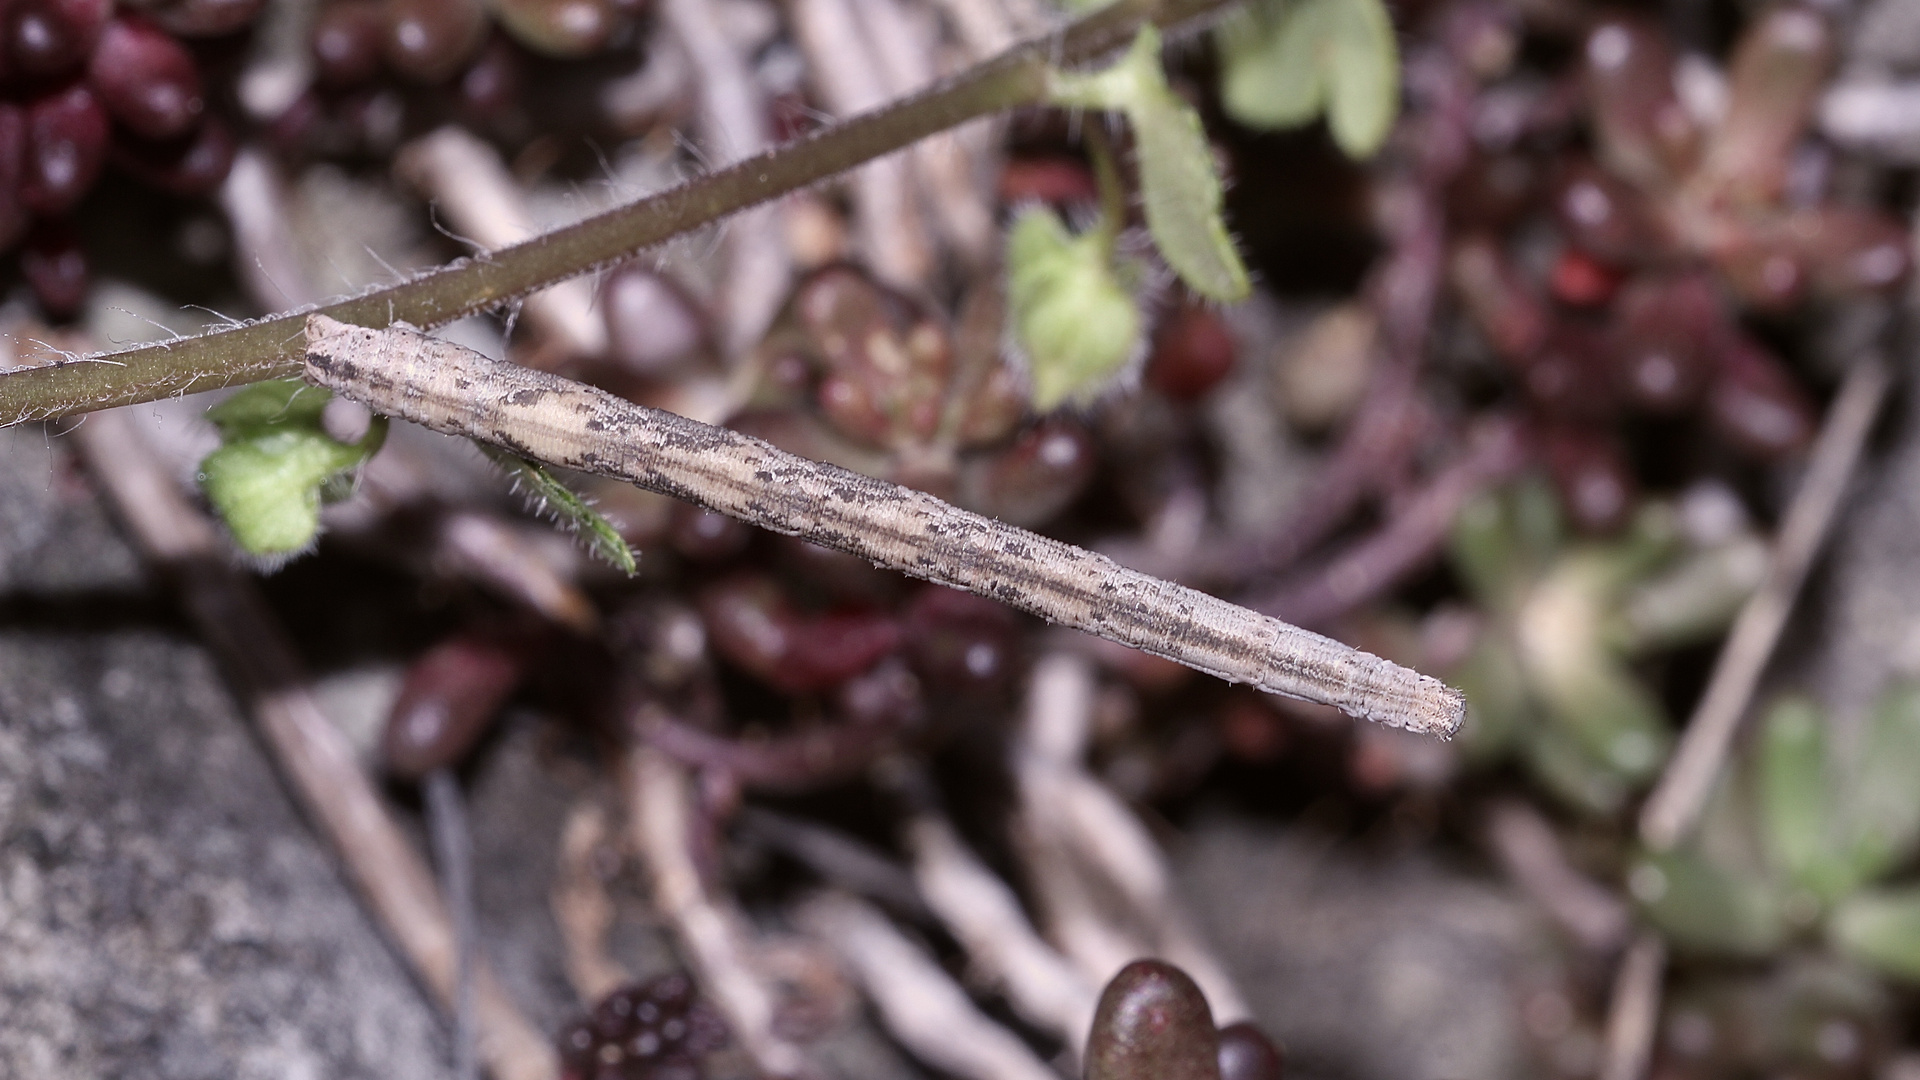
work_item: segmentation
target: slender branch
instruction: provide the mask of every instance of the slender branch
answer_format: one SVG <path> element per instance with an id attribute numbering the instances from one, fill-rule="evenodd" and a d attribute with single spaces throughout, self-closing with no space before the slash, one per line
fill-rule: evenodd
<path id="1" fill-rule="evenodd" d="M 540 289 L 613 263 L 749 207 L 791 192 L 977 117 L 1043 100 L 1049 65 L 1084 63 L 1127 43 L 1144 22 L 1172 25 L 1225 7 L 1228 0 L 1122 0 L 1051 35 L 1023 44 L 900 102 L 838 124 L 652 196 L 485 256 L 463 259 L 405 282 L 325 306 L 320 311 L 343 322 L 375 327 L 404 322 L 420 327 L 432 327 L 524 297 Z M 299 373 L 305 312 L 181 340 L 0 375 L 0 427 Z"/>
<path id="2" fill-rule="evenodd" d="M 796 910 L 797 920 L 834 948 L 875 1006 L 886 1026 L 916 1057 L 961 1080 L 1059 1080 L 1057 1076 L 1018 1037 L 981 1012 L 937 961 L 872 907 L 846 894 L 825 893 L 809 899 Z"/>
<path id="3" fill-rule="evenodd" d="M 1020 609 L 1263 690 L 1336 706 L 1349 713 L 1420 732 L 1451 735 L 1465 713 L 1462 696 L 1435 679 L 1185 587 L 1125 569 L 1103 556 L 961 510 L 924 493 L 783 452 L 758 439 L 630 403 L 591 387 L 491 359 L 457 345 L 401 330 L 368 330 L 314 315 L 309 322 L 308 378 L 383 413 L 505 447 L 525 457 L 624 480 L 781 533 L 851 553 L 910 575 L 986 595 Z"/>
<path id="4" fill-rule="evenodd" d="M 1892 378 L 1884 359 L 1871 354 L 1853 364 L 1812 451 L 1807 471 L 1782 523 L 1773 558 L 1761 586 L 1741 609 L 1718 659 L 1708 685 L 1662 777 L 1643 809 L 1639 828 L 1644 843 L 1658 851 L 1672 848 L 1685 838 L 1699 818 L 1762 673 L 1835 516 Z"/>
<path id="5" fill-rule="evenodd" d="M 1657 1032 L 1662 986 L 1666 965 L 1666 946 L 1657 933 L 1647 932 L 1636 938 L 1621 961 L 1612 990 L 1599 1080 L 1643 1080 L 1647 1073 Z"/>

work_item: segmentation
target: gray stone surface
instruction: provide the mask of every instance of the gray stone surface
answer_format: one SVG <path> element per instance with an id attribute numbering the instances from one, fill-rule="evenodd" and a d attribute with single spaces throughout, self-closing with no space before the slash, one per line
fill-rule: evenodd
<path id="1" fill-rule="evenodd" d="M 1525 1055 L 1515 1004 L 1521 982 L 1553 962 L 1541 926 L 1503 887 L 1452 868 L 1418 850 L 1377 857 L 1358 852 L 1355 846 L 1268 823 L 1214 819 L 1198 826 L 1181 854 L 1180 875 L 1197 916 L 1248 995 L 1258 1022 L 1287 1045 L 1290 1077 L 1348 1077 L 1387 1080 L 1500 1079 L 1535 1075 Z"/>

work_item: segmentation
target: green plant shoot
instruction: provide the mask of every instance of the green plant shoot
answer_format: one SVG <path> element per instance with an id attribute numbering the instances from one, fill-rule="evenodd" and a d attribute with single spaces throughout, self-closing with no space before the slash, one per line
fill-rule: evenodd
<path id="1" fill-rule="evenodd" d="M 1160 61 L 1161 37 L 1153 27 L 1144 25 L 1124 57 L 1104 70 L 1088 73 L 1052 72 L 1048 98 L 1055 105 L 1115 111 L 1125 116 L 1136 138 L 1140 186 L 1147 227 L 1164 260 L 1194 292 L 1225 303 L 1242 299 L 1250 293 L 1249 277 L 1228 233 L 1222 215 L 1223 191 L 1198 114 L 1168 86 Z"/>
<path id="2" fill-rule="evenodd" d="M 1381 0 L 1260 0 L 1226 20 L 1216 33 L 1222 64 L 1222 101 L 1228 116 L 1248 126 L 1273 130 L 1307 124 L 1324 112 L 1336 143 L 1350 156 L 1361 160 L 1378 152 L 1391 130 L 1399 109 L 1399 59 L 1391 20 Z"/>
<path id="3" fill-rule="evenodd" d="M 546 516 L 577 536 L 589 552 L 630 576 L 637 572 L 637 558 L 615 527 L 580 495 L 569 488 L 543 466 L 492 446 L 476 442 L 477 446 L 511 478 L 516 489 L 525 495 L 536 512 Z"/>
<path id="4" fill-rule="evenodd" d="M 320 416 L 332 393 L 296 379 L 266 381 L 247 387 L 209 411 L 208 416 L 221 433 L 222 446 L 203 458 L 198 476 L 201 487 L 241 548 L 250 554 L 269 558 L 291 556 L 310 546 L 318 531 L 322 497 L 342 498 L 351 486 L 340 483 L 377 451 L 386 436 L 387 420 L 377 416 L 359 441 L 345 444 L 325 433 Z"/>
<path id="5" fill-rule="evenodd" d="M 1075 236 L 1050 209 L 1036 207 L 1023 210 L 1010 229 L 1008 244 L 1008 290 L 1010 331 L 1027 358 L 1034 407 L 1042 412 L 1093 397 L 1144 351 L 1142 320 L 1129 284 L 1123 280 L 1115 263 L 1113 230 L 1103 226 Z"/>

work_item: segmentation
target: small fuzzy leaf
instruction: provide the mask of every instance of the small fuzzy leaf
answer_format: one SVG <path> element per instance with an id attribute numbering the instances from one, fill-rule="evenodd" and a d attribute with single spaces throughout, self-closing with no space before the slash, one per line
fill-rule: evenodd
<path id="1" fill-rule="evenodd" d="M 493 462 L 503 469 L 537 512 L 549 516 L 559 525 L 577 535 L 589 552 L 630 576 L 638 572 L 636 556 L 615 527 L 583 498 L 551 474 L 544 466 L 486 444 L 476 443 Z"/>
<path id="2" fill-rule="evenodd" d="M 299 427 L 318 429 L 322 412 L 332 396 L 331 392 L 298 379 L 280 379 L 255 383 L 241 389 L 208 410 L 206 418 L 219 429 L 224 439 L 237 439 L 269 429 Z"/>
<path id="3" fill-rule="evenodd" d="M 1687 850 L 1644 858 L 1631 872 L 1630 883 L 1648 918 L 1682 948 L 1711 953 L 1750 956 L 1766 955 L 1785 941 L 1789 929 L 1783 898 L 1767 883 L 1728 871 Z"/>
<path id="4" fill-rule="evenodd" d="M 1891 976 L 1911 981 L 1920 981 L 1920 889 L 1907 888 L 1899 890 L 1865 891 L 1848 897 L 1838 903 L 1828 923 L 1829 938 L 1841 953 L 1866 966 Z"/>
<path id="5" fill-rule="evenodd" d="M 368 454 L 357 447 L 339 443 L 320 432 L 296 429 L 269 432 L 231 442 L 210 453 L 201 463 L 198 481 L 242 549 L 254 555 L 272 556 L 296 552 L 310 544 L 318 529 L 322 484 L 334 475 L 359 465 Z"/>
<path id="6" fill-rule="evenodd" d="M 1804 697 L 1782 697 L 1768 712 L 1759 740 L 1756 762 L 1761 831 L 1772 866 L 1823 900 L 1832 900 L 1856 884 L 1831 847 L 1833 799 L 1824 719 L 1818 707 Z"/>
<path id="7" fill-rule="evenodd" d="M 1222 62 L 1222 103 L 1230 118 L 1253 128 L 1277 129 L 1303 126 L 1325 111 L 1334 141 L 1352 158 L 1370 158 L 1384 143 L 1398 114 L 1400 92 L 1399 57 L 1390 16 L 1381 0 L 1263 0 L 1248 11 L 1228 19 L 1216 35 Z"/>
<path id="8" fill-rule="evenodd" d="M 1022 213 L 1010 229 L 1008 245 L 1008 302 L 1011 334 L 1027 358 L 1035 407 L 1045 413 L 1069 401 L 1084 401 L 1093 397 L 1143 352 L 1142 322 L 1133 297 L 1114 271 L 1107 237 L 1096 232 L 1075 237 L 1050 210 L 1035 207 Z"/>
<path id="9" fill-rule="evenodd" d="M 221 430 L 223 445 L 203 458 L 198 477 L 201 487 L 241 548 L 254 556 L 287 556 L 308 547 L 317 533 L 322 495 L 334 493 L 337 481 L 365 462 L 384 442 L 386 419 L 376 417 L 364 437 L 354 444 L 341 443 L 324 432 L 320 417 L 332 394 L 297 380 L 276 380 L 251 385 L 208 411 L 208 418 Z"/>
<path id="10" fill-rule="evenodd" d="M 1222 104 L 1229 117 L 1246 126 L 1264 129 L 1279 129 L 1303 126 L 1321 114 L 1326 102 L 1327 83 L 1316 51 L 1334 4 L 1326 0 L 1262 0 L 1227 17 L 1215 33 L 1222 64 Z"/>
<path id="11" fill-rule="evenodd" d="M 1390 133 L 1399 109 L 1399 59 L 1391 20 L 1381 0 L 1331 0 L 1336 15 L 1328 21 L 1329 42 L 1325 50 L 1329 126 L 1336 143 L 1352 158 L 1364 159 L 1379 151 Z"/>
<path id="12" fill-rule="evenodd" d="M 1842 849 L 1846 854 L 1859 881 L 1869 881 L 1879 877 L 1912 854 L 1916 840 L 1920 840 L 1920 736 L 1920 685 L 1900 684 L 1884 693 L 1871 715 L 1850 780 L 1843 786 Z"/>
<path id="13" fill-rule="evenodd" d="M 1160 61 L 1161 38 L 1151 25 L 1142 27 L 1127 55 L 1107 69 L 1089 74 L 1055 73 L 1052 98 L 1056 104 L 1121 111 L 1136 135 L 1142 201 L 1148 229 L 1167 263 L 1195 293 L 1220 301 L 1241 300 L 1251 292 L 1249 278 L 1228 233 L 1222 216 L 1223 192 L 1199 115 L 1169 87 Z"/>

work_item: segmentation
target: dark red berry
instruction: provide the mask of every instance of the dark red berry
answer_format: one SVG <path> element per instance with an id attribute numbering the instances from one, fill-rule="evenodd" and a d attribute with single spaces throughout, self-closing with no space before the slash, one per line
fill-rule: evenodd
<path id="1" fill-rule="evenodd" d="M 1145 381 L 1163 395 L 1178 402 L 1195 400 L 1211 390 L 1233 370 L 1237 348 L 1231 333 L 1217 312 L 1199 304 L 1182 304 L 1168 314 L 1156 331 L 1153 349 L 1145 371 Z"/>
<path id="2" fill-rule="evenodd" d="M 114 147 L 114 160 L 117 166 L 153 187 L 184 197 L 197 197 L 211 193 L 222 183 L 231 167 L 237 148 L 230 130 L 216 116 L 208 116 L 192 134 L 181 139 L 153 143 L 130 139 L 119 140 Z"/>
<path id="3" fill-rule="evenodd" d="M 205 106 L 200 77 L 193 59 L 175 38 L 143 19 L 121 18 L 108 23 L 88 64 L 88 80 L 108 113 L 135 135 L 150 140 L 167 140 L 186 135 L 199 121 Z"/>
<path id="4" fill-rule="evenodd" d="M 1528 396 L 1544 411 L 1554 416 L 1598 419 L 1611 415 L 1616 406 L 1616 393 L 1611 368 L 1609 343 L 1599 331 L 1582 323 L 1564 321 L 1553 326 L 1539 351 L 1522 366 L 1522 380 Z"/>
<path id="5" fill-rule="evenodd" d="M 484 733 L 502 704 L 519 684 L 526 671 L 525 651 L 495 636 L 466 635 L 441 643 L 412 664 L 390 714 L 382 739 L 382 758 L 391 773 L 413 779 L 435 769 L 456 763 Z"/>
<path id="6" fill-rule="evenodd" d="M 476 0 L 388 0 L 384 54 L 388 64 L 401 75 L 420 82 L 433 83 L 443 82 L 459 71 L 483 41 L 488 23 L 483 6 Z"/>
<path id="7" fill-rule="evenodd" d="M 3 24 L 7 66 L 13 72 L 29 78 L 43 78 L 69 71 L 84 61 L 95 47 L 112 11 L 112 0 L 14 0 L 7 6 Z"/>
<path id="8" fill-rule="evenodd" d="M 1672 413 L 1690 406 L 1700 397 L 1722 337 L 1727 331 L 1725 307 L 1710 281 L 1702 274 L 1648 277 L 1628 285 L 1617 303 L 1614 342 L 1620 385 L 1628 401 L 1654 412 Z"/>
<path id="9" fill-rule="evenodd" d="M 1643 196 L 1635 189 L 1588 162 L 1578 162 L 1563 169 L 1555 184 L 1551 206 L 1569 241 L 1577 247 L 1611 263 L 1629 266 L 1646 260 L 1660 252 L 1663 239 L 1652 220 Z"/>
<path id="10" fill-rule="evenodd" d="M 1004 204 L 1013 205 L 1034 201 L 1056 204 L 1091 202 L 1097 198 L 1097 187 L 1093 173 L 1083 162 L 1072 158 L 1018 158 L 1008 161 L 1003 168 L 999 184 L 999 198 Z"/>
<path id="11" fill-rule="evenodd" d="M 916 593 L 905 609 L 907 652 L 915 671 L 937 692 L 971 695 L 1001 692 L 1011 685 L 1017 654 L 1018 623 L 1012 613 L 1003 605 L 975 595 L 933 585 Z"/>
<path id="12" fill-rule="evenodd" d="M 1256 1025 L 1245 1020 L 1219 1029 L 1219 1059 L 1220 1080 L 1282 1080 L 1284 1073 L 1284 1057 L 1280 1050 Z"/>
<path id="13" fill-rule="evenodd" d="M 1159 960 L 1137 960 L 1123 968 L 1102 991 L 1084 1059 L 1086 1080 L 1219 1080 L 1219 1040 L 1207 1001 L 1193 980 L 1179 968 Z"/>
<path id="14" fill-rule="evenodd" d="M 504 37 L 496 35 L 479 53 L 461 76 L 458 85 L 460 102 L 470 115 L 477 120 L 495 119 L 508 112 L 519 99 L 525 78 L 523 54 Z"/>
<path id="15" fill-rule="evenodd" d="M 1744 334 L 1733 334 L 1721 355 L 1718 374 L 1706 390 L 1707 416 L 1721 434 L 1746 452 L 1762 459 L 1777 459 L 1798 451 L 1810 441 L 1814 427 L 1814 407 L 1777 358 Z"/>
<path id="16" fill-rule="evenodd" d="M 22 271 L 41 307 L 50 318 L 61 321 L 70 319 L 79 313 L 87 297 L 90 280 L 87 260 L 78 236 L 70 224 L 62 219 L 39 222 L 28 235 L 20 255 Z"/>
<path id="17" fill-rule="evenodd" d="M 644 983 L 619 987 L 596 1005 L 589 1020 L 577 1021 L 563 1029 L 557 1041 L 564 1075 L 569 1080 L 696 1080 L 703 1076 L 702 1057 L 727 1044 L 726 1025 L 712 1009 L 696 999 L 690 981 L 684 974 L 672 974 Z"/>
<path id="18" fill-rule="evenodd" d="M 316 19 L 311 34 L 311 49 L 320 81 L 329 87 L 342 88 L 360 85 L 373 79 L 379 72 L 386 29 L 386 16 L 381 6 L 372 0 L 345 0 L 325 6 Z"/>
<path id="19" fill-rule="evenodd" d="M 161 27 L 171 33 L 185 37 L 214 37 L 236 32 L 250 24 L 264 5 L 265 0 L 176 0 L 150 8 L 150 14 Z"/>
<path id="20" fill-rule="evenodd" d="M 21 201 L 34 213 L 45 216 L 61 215 L 73 208 L 95 183 L 105 160 L 110 132 L 107 115 L 90 89 L 83 84 L 76 84 L 27 104 L 27 159 L 21 186 Z"/>
<path id="21" fill-rule="evenodd" d="M 10 102 L 0 102 L 0 250 L 11 248 L 25 231 L 30 221 L 30 214 L 22 199 L 21 190 L 27 164 L 28 144 L 26 113 L 21 107 Z"/>
<path id="22" fill-rule="evenodd" d="M 1636 500 L 1636 488 L 1619 442 L 1605 429 L 1571 425 L 1557 425 L 1545 431 L 1543 442 L 1549 471 L 1561 495 L 1569 518 L 1582 530 L 1599 533 L 1610 532 L 1623 525 Z"/>
<path id="23" fill-rule="evenodd" d="M 1609 302 L 1619 285 L 1620 277 L 1619 272 L 1592 257 L 1574 249 L 1562 250 L 1550 273 L 1549 284 L 1555 298 L 1569 305 L 1579 307 L 1596 307 Z"/>
<path id="24" fill-rule="evenodd" d="M 1069 419 L 1056 417 L 1040 422 L 1020 434 L 1008 447 L 986 458 L 968 462 L 962 477 L 962 493 L 967 506 L 1022 527 L 1040 524 L 1066 508 L 1091 478 L 1097 464 L 1093 442 L 1083 427 Z"/>
<path id="25" fill-rule="evenodd" d="M 902 634 L 898 621 L 878 612 L 843 612 L 808 616 L 795 610 L 772 578 L 741 574 L 710 586 L 699 596 L 699 608 L 716 653 L 776 688 L 792 693 L 812 693 L 830 689 L 870 667 L 899 646 Z"/>
<path id="26" fill-rule="evenodd" d="M 738 520 L 685 503 L 676 503 L 671 511 L 668 540 L 675 551 L 687 558 L 699 562 L 721 562 L 740 554 L 753 539 L 754 530 Z"/>

